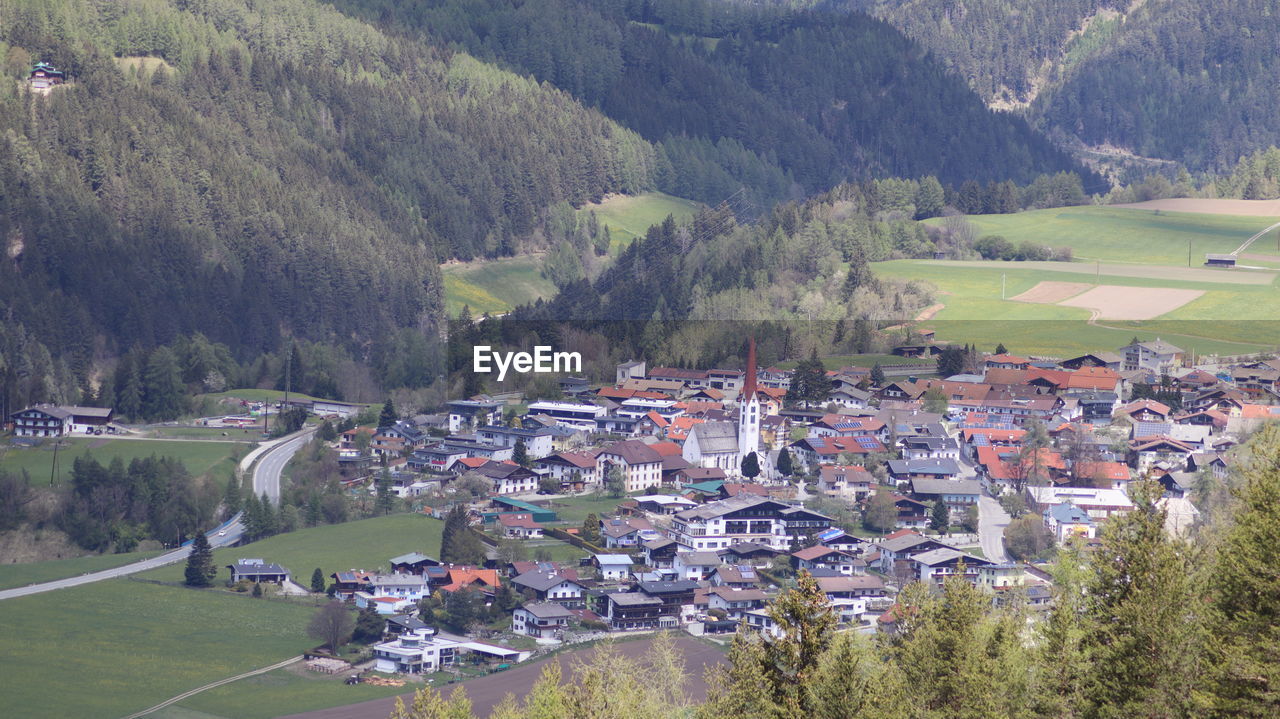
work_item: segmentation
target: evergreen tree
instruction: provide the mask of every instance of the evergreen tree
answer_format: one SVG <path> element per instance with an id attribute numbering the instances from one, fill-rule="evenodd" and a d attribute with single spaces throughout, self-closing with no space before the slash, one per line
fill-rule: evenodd
<path id="1" fill-rule="evenodd" d="M 317 431 L 317 438 L 325 442 L 330 442 L 334 441 L 338 438 L 338 434 L 332 423 L 326 419 L 321 424 Z"/>
<path id="2" fill-rule="evenodd" d="M 391 398 L 388 397 L 384 403 L 379 416 L 379 427 L 390 427 L 395 425 L 399 418 Z"/>
<path id="3" fill-rule="evenodd" d="M 259 501 L 259 507 L 262 536 L 266 537 L 276 535 L 280 530 L 278 512 L 264 490 Z"/>
<path id="4" fill-rule="evenodd" d="M 791 477 L 794 470 L 792 458 L 788 448 L 785 447 L 780 450 L 776 460 L 775 467 L 778 473 L 784 477 Z"/>
<path id="5" fill-rule="evenodd" d="M 522 437 L 516 441 L 513 451 L 512 460 L 519 466 L 527 468 L 530 466 L 531 462 L 526 445 Z"/>
<path id="6" fill-rule="evenodd" d="M 743 460 L 740 470 L 743 476 L 748 480 L 752 480 L 761 473 L 761 469 L 756 452 L 750 452 Z"/>
<path id="7" fill-rule="evenodd" d="M 1202 603 L 1193 589 L 1189 547 L 1166 534 L 1166 511 L 1157 505 L 1163 489 L 1156 481 L 1142 480 L 1131 487 L 1132 512 L 1110 517 L 1102 528 L 1101 543 L 1091 558 L 1092 574 L 1086 586 L 1083 623 L 1087 630 L 1083 643 L 1088 656 L 1084 716 L 1089 718 L 1191 716 L 1196 714 L 1193 687 L 1201 675 L 1199 638 L 1195 620 Z"/>
<path id="8" fill-rule="evenodd" d="M 869 379 L 872 386 L 877 388 L 882 387 L 886 384 L 886 377 L 879 363 L 877 361 L 873 366 L 870 372 Z"/>
<path id="9" fill-rule="evenodd" d="M 999 355 L 1007 354 L 1008 350 L 1006 348 L 1002 343 L 998 343 L 995 349 L 994 354 Z"/>
<path id="10" fill-rule="evenodd" d="M 315 568 L 311 577 L 310 586 L 310 590 L 314 593 L 323 593 L 325 590 L 325 578 L 321 568 Z"/>
<path id="11" fill-rule="evenodd" d="M 615 464 L 610 466 L 605 475 L 604 484 L 605 489 L 608 495 L 613 498 L 619 498 L 625 496 L 626 492 L 626 483 L 624 474 L 620 466 Z"/>
<path id="12" fill-rule="evenodd" d="M 950 510 L 945 501 L 939 499 L 933 503 L 930 519 L 930 529 L 936 532 L 945 532 L 950 525 Z"/>
<path id="13" fill-rule="evenodd" d="M 383 468 L 376 483 L 376 489 L 375 514 L 387 515 L 391 513 L 395 506 L 395 502 L 397 498 L 392 487 L 392 482 L 389 470 Z"/>
<path id="14" fill-rule="evenodd" d="M 485 550 L 476 533 L 471 529 L 465 508 L 461 505 L 455 505 L 446 516 L 441 548 L 441 558 L 443 562 L 456 564 L 477 565 L 484 561 Z"/>
<path id="15" fill-rule="evenodd" d="M 148 358 L 146 371 L 144 377 L 144 387 L 142 403 L 143 414 L 147 420 L 169 420 L 177 418 L 184 411 L 185 397 L 185 386 L 182 381 L 180 368 L 176 358 L 170 349 L 162 346 L 156 349 Z"/>
<path id="16" fill-rule="evenodd" d="M 263 591 L 261 583 L 255 581 L 253 585 L 252 596 L 255 598 L 261 598 L 263 595 Z"/>
<path id="17" fill-rule="evenodd" d="M 229 517 L 240 511 L 242 506 L 241 491 L 241 480 L 239 476 L 234 476 L 228 480 L 224 495 L 223 504 L 226 514 Z"/>
<path id="18" fill-rule="evenodd" d="M 257 495 L 250 493 L 245 500 L 243 510 L 242 522 L 244 526 L 243 539 L 247 542 L 252 542 L 265 536 L 262 509 Z"/>
<path id="19" fill-rule="evenodd" d="M 827 377 L 825 367 L 814 350 L 809 358 L 800 362 L 795 369 L 786 397 L 789 402 L 802 403 L 807 406 L 811 403 L 823 402 L 830 395 L 831 383 Z"/>
<path id="20" fill-rule="evenodd" d="M 1235 501 L 1233 521 L 1217 549 L 1213 572 L 1212 611 L 1208 622 L 1214 641 L 1209 644 L 1210 677 L 1208 691 L 1216 717 L 1280 717 L 1280 576 L 1275 569 L 1280 566 L 1280 425 L 1268 424 L 1251 440 L 1251 456 L 1233 493 Z"/>
<path id="21" fill-rule="evenodd" d="M 136 420 L 143 418 L 143 408 L 142 399 L 143 393 L 141 372 L 136 362 L 129 362 L 127 367 L 122 370 L 118 368 L 117 373 L 124 372 L 124 382 L 118 395 L 117 408 L 120 415 Z"/>
<path id="22" fill-rule="evenodd" d="M 187 586 L 198 587 L 210 587 L 217 574 L 217 569 L 213 561 L 213 550 L 207 538 L 203 532 L 196 532 L 192 542 L 186 565 L 184 582 Z"/>

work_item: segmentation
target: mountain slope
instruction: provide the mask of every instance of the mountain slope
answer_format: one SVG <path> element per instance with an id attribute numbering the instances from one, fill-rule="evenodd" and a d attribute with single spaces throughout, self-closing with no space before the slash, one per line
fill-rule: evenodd
<path id="1" fill-rule="evenodd" d="M 0 4 L 0 58 L 5 62 L 0 91 L 0 235 L 8 252 L 0 263 L 0 312 L 84 372 L 90 360 L 198 331 L 247 355 L 277 347 L 282 333 L 366 348 L 394 328 L 432 323 L 442 310 L 439 258 L 511 252 L 540 228 L 546 206 L 652 188 L 654 151 L 649 143 L 561 93 L 460 55 L 393 37 L 307 0 L 134 0 L 105 4 L 85 0 L 15 0 Z M 38 58 L 68 71 L 71 81 L 43 98 L 26 91 L 19 80 Z M 148 72 L 114 58 L 149 55 Z"/>

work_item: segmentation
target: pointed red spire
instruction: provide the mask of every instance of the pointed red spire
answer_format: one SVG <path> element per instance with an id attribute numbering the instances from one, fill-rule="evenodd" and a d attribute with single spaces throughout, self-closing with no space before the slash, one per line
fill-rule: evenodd
<path id="1" fill-rule="evenodd" d="M 749 338 L 748 343 L 747 363 L 746 365 L 744 387 L 742 398 L 743 401 L 748 401 L 757 394 L 757 385 L 756 347 L 754 338 Z"/>

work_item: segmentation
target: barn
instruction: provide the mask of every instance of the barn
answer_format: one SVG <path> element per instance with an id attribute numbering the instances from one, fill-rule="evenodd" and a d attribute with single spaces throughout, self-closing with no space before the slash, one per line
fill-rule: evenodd
<path id="1" fill-rule="evenodd" d="M 1237 256 L 1233 254 L 1218 254 L 1210 253 L 1206 255 L 1205 265 L 1215 267 L 1236 267 Z"/>

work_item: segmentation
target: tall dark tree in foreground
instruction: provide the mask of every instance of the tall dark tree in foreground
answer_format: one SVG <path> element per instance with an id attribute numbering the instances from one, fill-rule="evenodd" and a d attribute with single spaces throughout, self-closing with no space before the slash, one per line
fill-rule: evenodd
<path id="1" fill-rule="evenodd" d="M 775 467 L 778 473 L 784 477 L 791 477 L 794 471 L 793 461 L 788 448 L 785 447 L 780 450 L 776 460 Z"/>
<path id="2" fill-rule="evenodd" d="M 184 583 L 189 586 L 196 587 L 209 587 L 218 572 L 214 565 L 212 548 L 207 538 L 203 532 L 197 532 L 192 543 L 186 566 Z"/>
<path id="3" fill-rule="evenodd" d="M 761 470 L 759 459 L 755 452 L 751 452 L 743 459 L 740 471 L 745 478 L 752 480 L 760 474 Z"/>
<path id="4" fill-rule="evenodd" d="M 484 561 L 484 548 L 475 532 L 471 530 L 466 510 L 463 506 L 457 505 L 447 512 L 441 548 L 441 560 L 446 563 L 463 564 L 478 564 Z"/>
<path id="5" fill-rule="evenodd" d="M 400 419 L 391 399 L 387 398 L 381 410 L 379 417 L 379 427 L 391 427 Z"/>
<path id="6" fill-rule="evenodd" d="M 323 593 L 325 590 L 325 580 L 324 575 L 321 569 L 318 567 L 314 569 L 310 582 L 310 588 L 313 593 Z"/>

